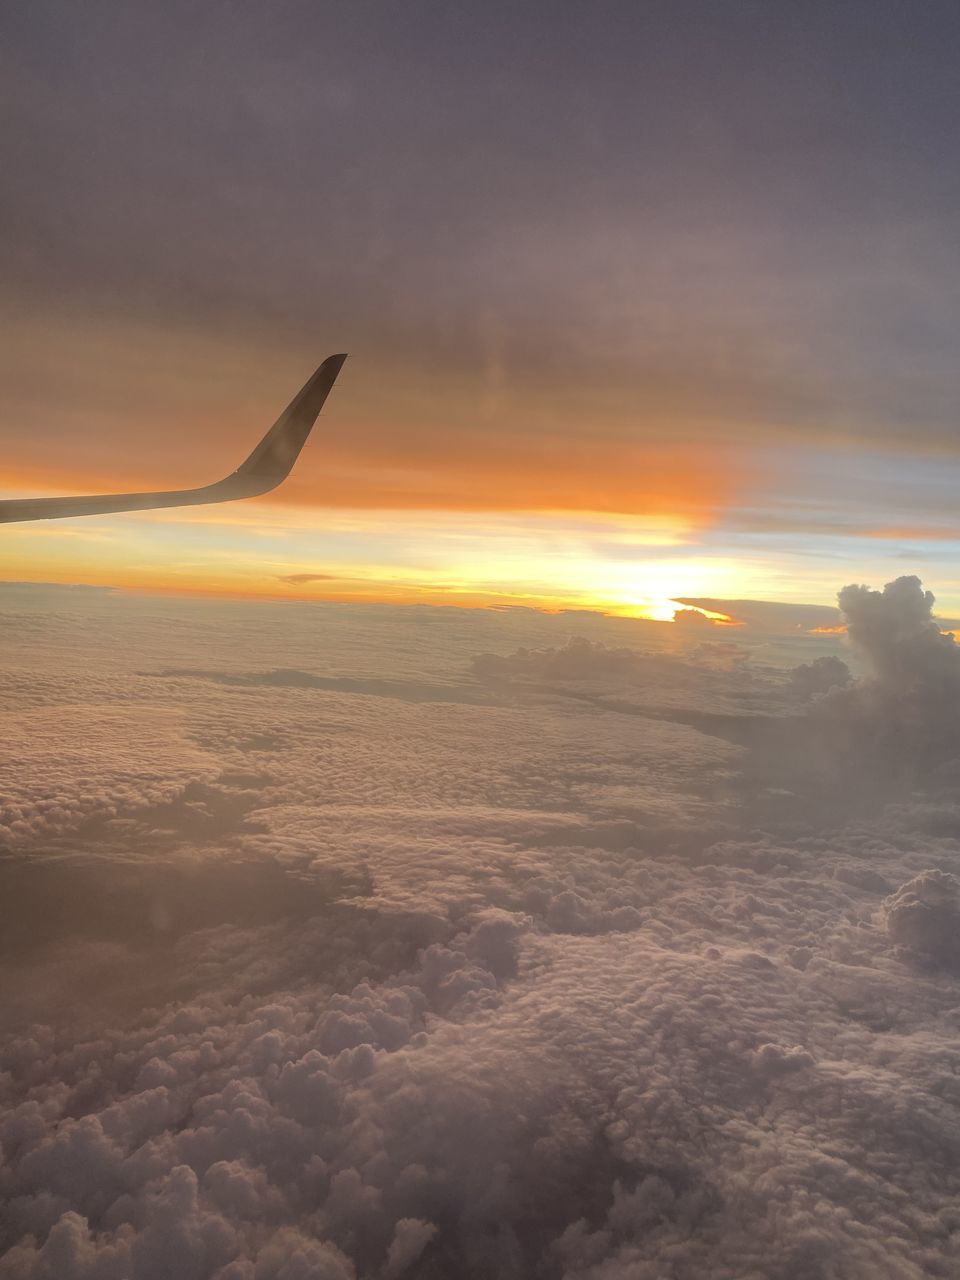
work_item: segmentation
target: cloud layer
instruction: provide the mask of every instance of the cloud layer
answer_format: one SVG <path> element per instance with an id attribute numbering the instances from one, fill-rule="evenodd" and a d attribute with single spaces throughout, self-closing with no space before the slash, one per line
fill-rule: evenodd
<path id="1" fill-rule="evenodd" d="M 675 654 L 627 644 L 623 624 L 420 610 L 232 611 L 182 605 L 159 617 L 123 599 L 22 615 L 33 663 L 14 653 L 1 673 L 21 736 L 5 766 L 6 844 L 18 859 L 5 884 L 1 1190 L 6 1204 L 3 1280 L 275 1280 L 542 1276 L 550 1280 L 693 1280 L 706 1274 L 760 1280 L 910 1280 L 954 1274 L 960 1255 L 956 936 L 960 809 L 946 774 L 867 806 L 821 809 L 770 789 L 761 826 L 746 784 L 755 751 L 732 740 L 731 721 L 770 722 L 802 736 L 827 704 L 857 723 L 950 664 L 919 586 L 843 593 L 853 639 L 890 664 L 838 691 L 844 673 L 813 637 L 805 674 L 791 676 L 792 640 L 778 666 L 740 641 L 737 661 L 693 640 Z"/>

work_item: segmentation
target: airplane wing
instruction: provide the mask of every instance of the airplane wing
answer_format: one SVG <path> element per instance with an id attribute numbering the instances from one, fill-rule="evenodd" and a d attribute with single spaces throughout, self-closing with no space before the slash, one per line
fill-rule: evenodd
<path id="1" fill-rule="evenodd" d="M 0 500 L 0 523 L 90 515 L 224 502 L 263 494 L 277 487 L 289 474 L 298 456 L 346 358 L 345 353 L 327 357 L 240 467 L 226 478 L 200 488 L 154 492 Z"/>

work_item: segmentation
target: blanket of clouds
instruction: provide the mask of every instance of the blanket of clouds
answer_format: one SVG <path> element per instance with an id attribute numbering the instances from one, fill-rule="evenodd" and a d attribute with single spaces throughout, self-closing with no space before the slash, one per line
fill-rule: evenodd
<path id="1" fill-rule="evenodd" d="M 933 599 L 913 577 L 879 590 L 850 585 L 839 596 L 850 638 L 781 627 L 706 628 L 569 614 L 366 606 L 210 604 L 27 586 L 0 588 L 0 695 L 4 707 L 0 802 L 2 1280 L 335 1280 L 470 1277 L 618 1280 L 905 1280 L 957 1275 L 960 1253 L 960 650 L 932 618 Z"/>

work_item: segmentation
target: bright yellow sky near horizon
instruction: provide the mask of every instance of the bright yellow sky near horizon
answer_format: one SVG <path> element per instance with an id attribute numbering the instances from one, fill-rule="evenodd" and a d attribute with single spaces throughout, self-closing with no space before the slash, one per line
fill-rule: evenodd
<path id="1" fill-rule="evenodd" d="M 108 16 L 79 6 L 14 22 L 25 69 L 9 77 L 11 101 L 27 126 L 10 138 L 0 360 L 0 492 L 11 495 L 189 487 L 233 470 L 326 354 L 350 353 L 323 415 L 291 477 L 271 499 L 198 513 L 147 514 L 0 530 L 2 577 L 260 598 L 398 599 L 659 611 L 680 596 L 831 603 L 844 583 L 919 574 L 948 612 L 960 612 L 957 271 L 950 45 L 921 24 L 910 42 L 886 29 L 893 68 L 929 40 L 916 88 L 897 93 L 859 19 L 826 34 L 808 14 L 739 16 L 730 28 L 712 5 L 689 24 L 668 5 L 658 17 L 632 5 L 603 23 L 510 16 L 518 34 L 454 6 L 410 44 L 418 18 L 390 7 L 250 15 L 195 12 L 187 35 L 163 6 Z M 741 19 L 765 32 L 746 60 Z"/>
<path id="2" fill-rule="evenodd" d="M 664 620 L 674 617 L 677 598 L 764 599 L 831 604 L 841 583 L 836 565 L 807 567 L 784 579 L 781 556 L 755 548 L 736 556 L 703 541 L 703 532 L 679 519 L 640 519 L 592 513 L 505 513 L 358 511 L 279 505 L 260 500 L 184 511 L 149 512 L 9 525 L 0 530 L 0 579 L 112 586 L 139 591 L 279 600 L 318 600 L 448 604 L 479 607 L 514 605 L 551 609 L 585 609 Z"/>
<path id="3" fill-rule="evenodd" d="M 939 500 L 934 485 L 945 468 L 934 458 L 913 481 L 910 468 L 856 450 L 827 452 L 751 442 L 751 431 L 709 424 L 702 405 L 686 419 L 679 411 L 685 397 L 660 399 L 613 377 L 579 389 L 546 383 L 502 362 L 497 369 L 411 368 L 363 352 L 350 357 L 290 479 L 267 498 L 210 507 L 4 526 L 0 533 L 0 578 L 87 583 L 139 590 L 271 599 L 368 600 L 592 609 L 667 619 L 677 598 L 764 599 L 831 605 L 840 586 L 854 578 L 879 584 L 906 571 L 921 572 L 950 611 L 960 611 L 960 583 L 945 573 L 951 540 L 948 491 Z M 63 316 L 44 333 L 39 319 L 22 325 L 3 358 L 4 418 L 22 427 L 8 432 L 1 490 L 9 496 L 187 486 L 213 480 L 238 464 L 311 370 L 304 359 L 260 347 L 252 336 L 177 332 L 151 325 L 84 327 Z M 925 510 L 891 513 L 921 490 Z M 892 494 L 888 506 L 873 500 L 882 484 Z"/>

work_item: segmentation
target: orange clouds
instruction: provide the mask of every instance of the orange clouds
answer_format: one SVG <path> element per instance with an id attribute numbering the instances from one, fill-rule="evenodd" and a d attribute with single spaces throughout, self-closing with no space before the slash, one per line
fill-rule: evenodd
<path id="1" fill-rule="evenodd" d="M 686 447 L 654 446 L 591 438 L 588 432 L 537 441 L 507 432 L 471 431 L 455 436 L 435 431 L 420 433 L 409 443 L 387 428 L 374 428 L 345 441 L 322 442 L 278 497 L 282 501 L 341 507 L 436 510 L 613 512 L 675 517 L 686 526 L 706 523 L 731 500 L 739 480 L 729 460 Z"/>
<path id="2" fill-rule="evenodd" d="M 273 500 L 286 504 L 372 510 L 612 512 L 673 517 L 684 527 L 703 527 L 738 500 L 752 483 L 728 428 L 704 420 L 689 404 L 644 385 L 630 385 L 599 367 L 585 381 L 566 369 L 549 378 L 518 360 L 509 375 L 458 362 L 433 366 L 424 355 L 416 367 L 362 351 L 350 360 L 294 472 Z M 149 326 L 78 333 L 73 327 L 23 322 L 3 360 L 6 387 L 0 405 L 8 430 L 0 488 L 17 494 L 119 491 L 188 486 L 213 481 L 235 468 L 332 343 L 308 352 L 279 352 L 243 337 L 157 331 Z"/>
<path id="3" fill-rule="evenodd" d="M 402 427 L 378 426 L 331 436 L 328 422 L 322 420 L 294 474 L 271 499 L 271 504 L 383 510 L 598 512 L 649 515 L 675 521 L 679 530 L 704 526 L 735 501 L 743 487 L 744 477 L 734 458 L 685 445 L 652 445 L 567 435 L 535 441 L 518 434 L 472 430 L 454 436 L 441 430 L 413 430 L 407 439 Z M 164 454 L 142 431 L 131 449 L 103 459 L 101 465 L 81 464 L 61 453 L 35 460 L 28 458 L 29 441 L 17 447 L 18 456 L 4 472 L 2 489 L 19 494 L 119 492 L 187 483 L 205 483 L 232 469 L 248 442 L 247 432 L 216 452 L 223 456 L 219 464 L 211 460 L 210 443 L 198 441 L 194 454 L 185 439 L 176 460 Z"/>

